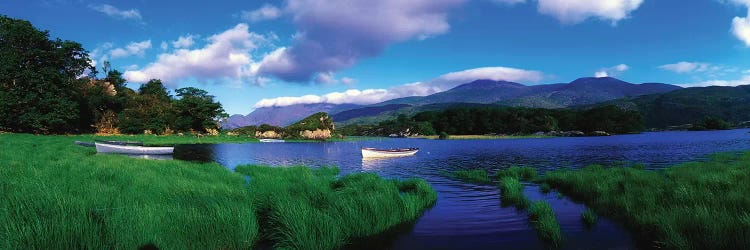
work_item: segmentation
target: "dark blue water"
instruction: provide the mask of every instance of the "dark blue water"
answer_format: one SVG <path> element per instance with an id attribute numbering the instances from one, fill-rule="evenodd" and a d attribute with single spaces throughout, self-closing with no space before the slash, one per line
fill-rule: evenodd
<path id="1" fill-rule="evenodd" d="M 384 177 L 395 178 L 419 177 L 428 180 L 438 193 L 438 200 L 435 206 L 424 214 L 416 223 L 385 243 L 391 249 L 496 249 L 500 248 L 523 249 L 538 249 L 545 248 L 528 224 L 525 213 L 511 207 L 501 208 L 497 186 L 468 184 L 441 176 L 440 171 L 481 168 L 492 172 L 515 165 L 532 166 L 542 171 L 570 167 L 574 168 L 592 164 L 604 164 L 643 163 L 647 168 L 656 169 L 687 161 L 704 160 L 708 154 L 729 151 L 750 150 L 750 129 L 741 130 L 686 132 L 662 132 L 602 137 L 489 140 L 382 139 L 345 142 L 307 143 L 267 143 L 192 145 L 179 146 L 175 151 L 175 158 L 189 160 L 206 160 L 215 161 L 230 169 L 242 164 L 260 164 L 278 166 L 300 165 L 311 166 L 338 166 L 343 174 L 357 172 L 375 172 Z M 580 221 L 580 213 L 585 207 L 564 198 L 559 200 L 554 192 L 546 195 L 540 193 L 537 186 L 528 185 L 525 194 L 532 200 L 546 199 L 552 205 L 566 238 L 565 249 L 633 248 L 634 243 L 624 229 L 610 221 L 603 219 L 592 229 L 585 228 Z M 421 149 L 416 156 L 406 158 L 363 160 L 360 153 L 360 147 L 394 148 L 417 147 Z"/>

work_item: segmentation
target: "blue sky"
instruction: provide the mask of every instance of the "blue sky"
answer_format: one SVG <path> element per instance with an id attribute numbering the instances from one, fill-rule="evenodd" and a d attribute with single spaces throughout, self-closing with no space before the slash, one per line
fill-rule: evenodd
<path id="1" fill-rule="evenodd" d="M 255 107 L 321 102 L 369 104 L 396 97 L 431 94 L 479 78 L 514 81 L 529 84 L 568 82 L 580 77 L 610 75 L 631 82 L 660 82 L 690 86 L 750 84 L 750 22 L 747 18 L 750 0 L 386 0 L 379 1 L 361 0 L 210 1 L 109 1 L 63 0 L 33 1 L 8 0 L 0 2 L 0 13 L 32 22 L 37 28 L 50 30 L 51 36 L 81 42 L 99 67 L 105 59 L 126 75 L 132 88 L 151 78 L 160 78 L 172 89 L 189 86 L 205 89 L 220 100 L 229 114 L 247 114 Z"/>

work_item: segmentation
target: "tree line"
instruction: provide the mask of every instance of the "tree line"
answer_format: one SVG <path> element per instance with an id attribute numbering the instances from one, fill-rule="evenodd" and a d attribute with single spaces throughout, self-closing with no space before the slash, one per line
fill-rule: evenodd
<path id="1" fill-rule="evenodd" d="M 445 133 L 453 135 L 510 134 L 529 134 L 537 132 L 564 131 L 580 131 L 584 132 L 603 131 L 616 134 L 642 132 L 644 128 L 641 115 L 636 111 L 632 111 L 621 109 L 615 106 L 603 106 L 586 110 L 525 108 L 513 107 L 483 108 L 460 108 L 421 112 L 409 117 L 401 115 L 395 119 L 382 122 L 376 125 L 352 125 L 341 128 L 340 132 L 345 135 L 364 135 L 373 136 L 418 134 L 423 135 L 434 135 L 440 133 Z"/>
<path id="2" fill-rule="evenodd" d="M 154 79 L 144 84 L 136 91 L 125 86 L 126 81 L 121 72 L 111 69 L 109 62 L 104 62 L 101 74 L 91 63 L 90 56 L 81 44 L 73 41 L 49 38 L 49 32 L 37 30 L 29 21 L 0 16 L 0 130 L 5 131 L 33 133 L 86 133 L 91 132 L 114 133 L 150 133 L 161 134 L 179 131 L 186 132 L 190 131 L 201 132 L 218 129 L 218 120 L 227 117 L 220 103 L 205 91 L 194 87 L 177 89 L 173 97 L 160 80 Z"/>

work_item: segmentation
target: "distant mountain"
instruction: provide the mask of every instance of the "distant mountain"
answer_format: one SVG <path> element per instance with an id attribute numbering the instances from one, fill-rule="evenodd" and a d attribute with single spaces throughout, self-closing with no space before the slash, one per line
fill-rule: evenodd
<path id="1" fill-rule="evenodd" d="M 686 88 L 666 93 L 646 95 L 635 97 L 615 100 L 601 103 L 593 106 L 606 105 L 615 105 L 625 108 L 638 110 L 643 116 L 646 127 L 655 128 L 662 128 L 685 124 L 691 124 L 706 117 L 717 117 L 733 123 L 750 121 L 750 84 L 736 87 L 718 87 L 720 86 Z"/>
<path id="2" fill-rule="evenodd" d="M 657 83 L 634 84 L 609 77 L 598 78 L 589 77 L 578 79 L 569 83 L 563 83 L 528 86 L 514 82 L 486 80 L 476 80 L 445 91 L 426 96 L 417 96 L 400 98 L 366 106 L 352 105 L 315 104 L 297 105 L 282 107 L 259 108 L 246 116 L 232 116 L 226 123 L 227 128 L 265 123 L 280 126 L 284 126 L 317 112 L 329 112 L 337 124 L 372 123 L 395 117 L 399 114 L 412 114 L 418 111 L 426 111 L 422 106 L 435 105 L 426 108 L 430 109 L 441 106 L 451 106 L 457 103 L 467 103 L 544 108 L 560 108 L 573 106 L 586 105 L 622 98 L 673 91 L 682 88 L 674 85 Z"/>
<path id="3" fill-rule="evenodd" d="M 232 115 L 222 124 L 222 128 L 231 129 L 245 126 L 266 124 L 284 127 L 319 112 L 336 113 L 344 110 L 348 110 L 362 107 L 361 105 L 349 104 L 298 104 L 280 107 L 268 107 L 258 108 L 247 115 Z"/>
<path id="4" fill-rule="evenodd" d="M 370 116 L 374 116 L 390 111 L 396 110 L 407 107 L 411 107 L 411 105 L 405 104 L 390 104 L 382 106 L 365 107 L 348 110 L 343 111 L 332 115 L 333 121 L 344 121 L 359 117 Z"/>
<path id="5" fill-rule="evenodd" d="M 591 104 L 622 98 L 658 93 L 670 92 L 682 88 L 674 85 L 658 83 L 632 84 L 615 78 L 607 77 L 598 78 L 590 77 L 586 78 L 580 78 L 567 84 L 561 84 L 556 88 L 550 88 L 531 95 L 500 101 L 497 103 L 502 105 L 544 108 L 560 108 Z"/>

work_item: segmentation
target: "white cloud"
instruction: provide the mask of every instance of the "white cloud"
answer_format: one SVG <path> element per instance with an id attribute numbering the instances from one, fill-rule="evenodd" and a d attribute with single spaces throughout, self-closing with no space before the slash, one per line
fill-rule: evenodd
<path id="1" fill-rule="evenodd" d="M 609 76 L 608 72 L 604 71 L 599 71 L 595 72 L 595 77 L 598 78 L 607 77 Z"/>
<path id="2" fill-rule="evenodd" d="M 335 71 L 353 66 L 361 59 L 376 56 L 391 44 L 413 39 L 420 39 L 448 32 L 450 26 L 447 21 L 447 12 L 460 5 L 467 0 L 414 0 L 410 1 L 396 0 L 287 0 L 284 9 L 284 13 L 289 13 L 297 29 L 293 46 L 281 48 L 262 60 L 259 71 L 263 75 L 273 75 L 286 81 L 307 82 L 319 72 Z"/>
<path id="3" fill-rule="evenodd" d="M 697 62 L 690 62 L 683 61 L 671 64 L 667 64 L 659 66 L 660 69 L 672 71 L 678 73 L 687 73 L 704 72 L 712 69 L 711 65 L 707 63 Z"/>
<path id="4" fill-rule="evenodd" d="M 644 0 L 538 0 L 538 11 L 543 14 L 550 15 L 564 23 L 571 24 L 579 23 L 591 17 L 595 17 L 604 20 L 611 21 L 614 25 L 618 21 L 627 18 L 631 12 L 639 8 Z"/>
<path id="5" fill-rule="evenodd" d="M 616 76 L 628 70 L 629 70 L 629 66 L 625 64 L 621 64 L 606 68 L 599 69 L 601 70 L 595 72 L 594 75 L 595 77 L 599 78 L 603 77 Z"/>
<path id="6" fill-rule="evenodd" d="M 525 0 L 490 0 L 490 1 L 503 4 L 507 4 L 511 5 L 515 4 L 524 3 L 527 1 Z"/>
<path id="7" fill-rule="evenodd" d="M 239 24 L 234 27 L 221 33 L 213 35 L 207 39 L 208 43 L 202 48 L 190 50 L 186 49 L 178 49 L 172 52 L 159 55 L 156 61 L 139 70 L 126 71 L 123 76 L 131 82 L 144 82 L 154 78 L 159 79 L 168 84 L 176 84 L 176 80 L 191 79 L 213 81 L 220 80 L 237 82 L 244 81 L 260 85 L 267 81 L 256 78 L 257 65 L 250 56 L 251 52 L 268 41 L 265 36 L 250 32 L 247 24 Z"/>
<path id="8" fill-rule="evenodd" d="M 542 72 L 512 68 L 502 67 L 484 67 L 449 73 L 428 81 L 404 84 L 386 89 L 373 89 L 359 90 L 353 89 L 342 92 L 335 92 L 323 95 L 308 95 L 297 97 L 281 97 L 269 99 L 263 99 L 255 104 L 254 108 L 278 106 L 285 106 L 297 104 L 330 103 L 335 104 L 349 103 L 358 104 L 370 104 L 377 103 L 396 98 L 412 96 L 424 96 L 447 90 L 462 84 L 481 79 L 529 82 L 539 82 L 544 76 Z"/>
<path id="9" fill-rule="evenodd" d="M 695 87 L 718 86 L 733 86 L 746 85 L 750 84 L 750 75 L 744 75 L 742 78 L 734 80 L 712 80 L 700 82 L 684 84 L 676 84 L 683 87 Z"/>
<path id="10" fill-rule="evenodd" d="M 186 49 L 190 47 L 194 44 L 194 36 L 192 35 L 188 35 L 186 36 L 181 36 L 176 40 L 172 42 L 172 46 L 177 49 Z"/>
<path id="11" fill-rule="evenodd" d="M 105 14 L 112 17 L 123 19 L 131 19 L 141 21 L 142 17 L 137 9 L 121 10 L 111 5 L 107 4 L 93 4 L 88 7 L 94 10 Z"/>
<path id="12" fill-rule="evenodd" d="M 750 48 L 750 19 L 747 18 L 750 16 L 750 9 L 748 11 L 748 16 L 744 17 L 733 17 L 732 28 L 731 30 L 735 37 L 736 37 L 746 44 L 744 45 Z M 749 4 L 748 8 L 750 8 Z"/>
<path id="13" fill-rule="evenodd" d="M 167 42 L 163 41 L 162 41 L 160 45 L 160 48 L 163 50 L 168 50 L 168 46 Z"/>
<path id="14" fill-rule="evenodd" d="M 146 40 L 139 42 L 132 42 L 123 48 L 117 48 L 110 51 L 109 53 L 112 58 L 119 58 L 126 57 L 134 55 L 140 56 L 144 56 L 146 51 L 152 47 L 151 40 Z"/>
<path id="15" fill-rule="evenodd" d="M 264 4 L 261 8 L 251 11 L 242 11 L 241 18 L 248 21 L 255 22 L 266 20 L 270 20 L 278 18 L 282 15 L 282 11 L 278 7 L 268 4 Z"/>

